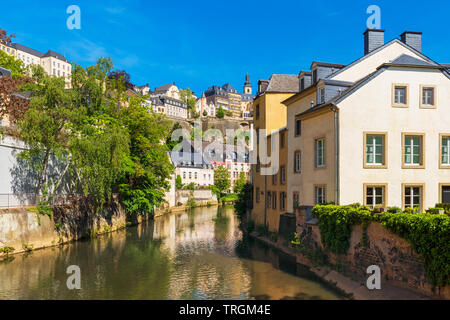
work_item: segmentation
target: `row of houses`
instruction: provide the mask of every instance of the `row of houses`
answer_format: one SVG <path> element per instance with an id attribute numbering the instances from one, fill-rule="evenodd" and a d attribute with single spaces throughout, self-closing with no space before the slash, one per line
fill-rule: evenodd
<path id="1" fill-rule="evenodd" d="M 221 166 L 228 169 L 232 189 L 242 172 L 244 173 L 247 180 L 250 180 L 250 169 L 249 148 L 244 145 L 237 145 L 217 144 L 203 141 L 198 145 L 184 141 L 183 147 L 176 151 L 171 151 L 170 156 L 172 163 L 175 167 L 175 175 L 181 177 L 183 185 L 188 185 L 192 183 L 198 187 L 206 187 L 214 184 L 214 170 Z"/>
<path id="2" fill-rule="evenodd" d="M 342 205 L 357 203 L 370 206 L 410 208 L 418 208 L 423 211 L 440 203 L 450 203 L 450 65 L 439 63 L 422 52 L 422 32 L 405 32 L 398 38 L 384 42 L 384 30 L 369 29 L 364 34 L 364 55 L 347 65 L 314 61 L 309 69 L 294 75 L 272 75 L 270 79 L 259 81 L 257 97 L 254 102 L 254 126 L 256 130 L 265 129 L 269 132 L 262 139 L 256 138 L 259 152 L 267 140 L 269 159 L 276 152 L 279 159 L 279 166 L 268 175 L 264 171 L 264 160 L 259 157 L 257 164 L 252 165 L 253 183 L 253 207 L 251 215 L 257 224 L 266 226 L 272 231 L 278 231 L 281 214 L 293 214 L 297 206 L 311 207 L 320 203 L 334 203 Z M 279 148 L 270 149 L 272 139 L 277 139 Z"/>
<path id="3" fill-rule="evenodd" d="M 239 93 L 231 84 L 227 83 L 221 87 L 217 86 L 212 86 L 205 91 L 199 99 L 194 93 L 192 97 L 196 100 L 195 109 L 202 118 L 210 117 L 215 119 L 217 111 L 221 108 L 229 118 L 250 118 L 252 114 L 253 99 L 255 98 L 249 76 L 247 73 L 243 89 L 243 93 Z M 187 104 L 181 98 L 179 89 L 174 83 L 161 86 L 152 91 L 148 84 L 143 86 L 135 86 L 134 91 L 148 97 L 147 101 L 147 105 L 152 107 L 155 111 L 166 115 L 172 118 L 186 119 L 190 116 Z"/>

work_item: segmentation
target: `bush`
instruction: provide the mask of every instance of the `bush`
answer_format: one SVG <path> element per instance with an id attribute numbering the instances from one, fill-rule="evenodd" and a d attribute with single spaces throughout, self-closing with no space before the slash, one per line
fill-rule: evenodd
<path id="1" fill-rule="evenodd" d="M 446 215 L 416 214 L 412 215 L 407 213 L 395 213 L 397 214 L 388 213 L 382 219 L 382 225 L 387 229 L 408 241 L 412 247 L 421 257 L 428 277 L 434 286 L 443 287 L 450 284 L 450 217 Z"/>
<path id="2" fill-rule="evenodd" d="M 322 241 L 326 248 L 335 253 L 340 254 L 345 254 L 350 246 L 349 241 L 352 230 L 352 226 L 362 224 L 363 222 L 367 222 L 373 219 L 372 212 L 368 210 L 364 207 L 360 208 L 353 206 L 317 205 L 312 211 L 313 216 L 317 218 L 319 223 L 318 224 L 322 237 Z"/>
<path id="3" fill-rule="evenodd" d="M 443 287 L 450 284 L 450 217 L 446 215 L 439 215 L 424 213 L 417 213 L 416 209 L 408 209 L 403 212 L 398 212 L 398 208 L 393 207 L 381 216 L 373 215 L 373 210 L 369 210 L 365 207 L 324 205 L 319 205 L 313 208 L 313 215 L 317 218 L 323 244 L 326 248 L 335 253 L 340 254 L 346 253 L 349 247 L 349 239 L 351 235 L 352 226 L 362 224 L 364 230 L 372 222 L 380 222 L 386 229 L 409 242 L 413 249 L 421 258 L 429 280 L 434 286 Z M 363 233 L 363 242 L 367 241 Z"/>
<path id="4" fill-rule="evenodd" d="M 445 213 L 449 214 L 450 212 L 450 204 L 444 203 L 439 203 L 438 205 L 437 203 L 435 207 L 438 208 L 440 208 L 445 210 Z"/>

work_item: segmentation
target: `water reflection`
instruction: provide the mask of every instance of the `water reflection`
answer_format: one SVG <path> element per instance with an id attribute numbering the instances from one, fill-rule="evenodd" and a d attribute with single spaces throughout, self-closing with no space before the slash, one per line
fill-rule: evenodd
<path id="1" fill-rule="evenodd" d="M 18 255 L 8 261 L 0 262 L 0 299 L 266 299 L 339 299 L 337 295 L 323 287 L 316 281 L 309 279 L 307 273 L 295 264 L 295 259 L 280 254 L 261 244 L 245 239 L 238 227 L 239 223 L 231 207 L 196 208 L 193 212 L 168 215 L 132 228 L 103 236 L 93 240 L 78 242 L 61 247 L 39 250 L 27 255 Z M 82 273 L 82 290 L 71 291 L 66 288 L 66 268 L 70 265 L 79 265 Z"/>

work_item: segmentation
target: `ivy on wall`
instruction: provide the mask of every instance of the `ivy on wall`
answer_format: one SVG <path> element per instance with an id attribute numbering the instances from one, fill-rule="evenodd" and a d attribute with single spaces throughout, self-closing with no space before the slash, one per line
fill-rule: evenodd
<path id="1" fill-rule="evenodd" d="M 425 270 L 430 281 L 434 286 L 443 287 L 450 284 L 450 217 L 446 215 L 426 214 L 428 213 L 415 214 L 408 212 L 389 212 L 382 215 L 376 215 L 369 207 L 349 206 L 319 205 L 314 207 L 312 213 L 317 218 L 323 244 L 329 250 L 337 254 L 345 254 L 350 246 L 350 238 L 353 226 L 363 224 L 363 237 L 362 242 L 367 246 L 367 237 L 365 231 L 370 222 L 379 222 L 388 230 L 409 242 L 414 250 L 421 257 Z"/>

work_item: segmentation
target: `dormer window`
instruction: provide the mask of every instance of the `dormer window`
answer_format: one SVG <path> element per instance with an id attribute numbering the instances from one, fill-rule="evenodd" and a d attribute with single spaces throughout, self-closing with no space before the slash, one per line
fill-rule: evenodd
<path id="1" fill-rule="evenodd" d="M 313 72 L 313 83 L 314 85 L 317 81 L 317 70 L 316 68 Z"/>
<path id="2" fill-rule="evenodd" d="M 305 88 L 305 80 L 303 77 L 300 82 L 300 91 L 303 91 Z"/>
<path id="3" fill-rule="evenodd" d="M 325 88 L 320 88 L 319 90 L 319 94 L 318 99 L 320 104 L 326 103 L 325 102 Z"/>

